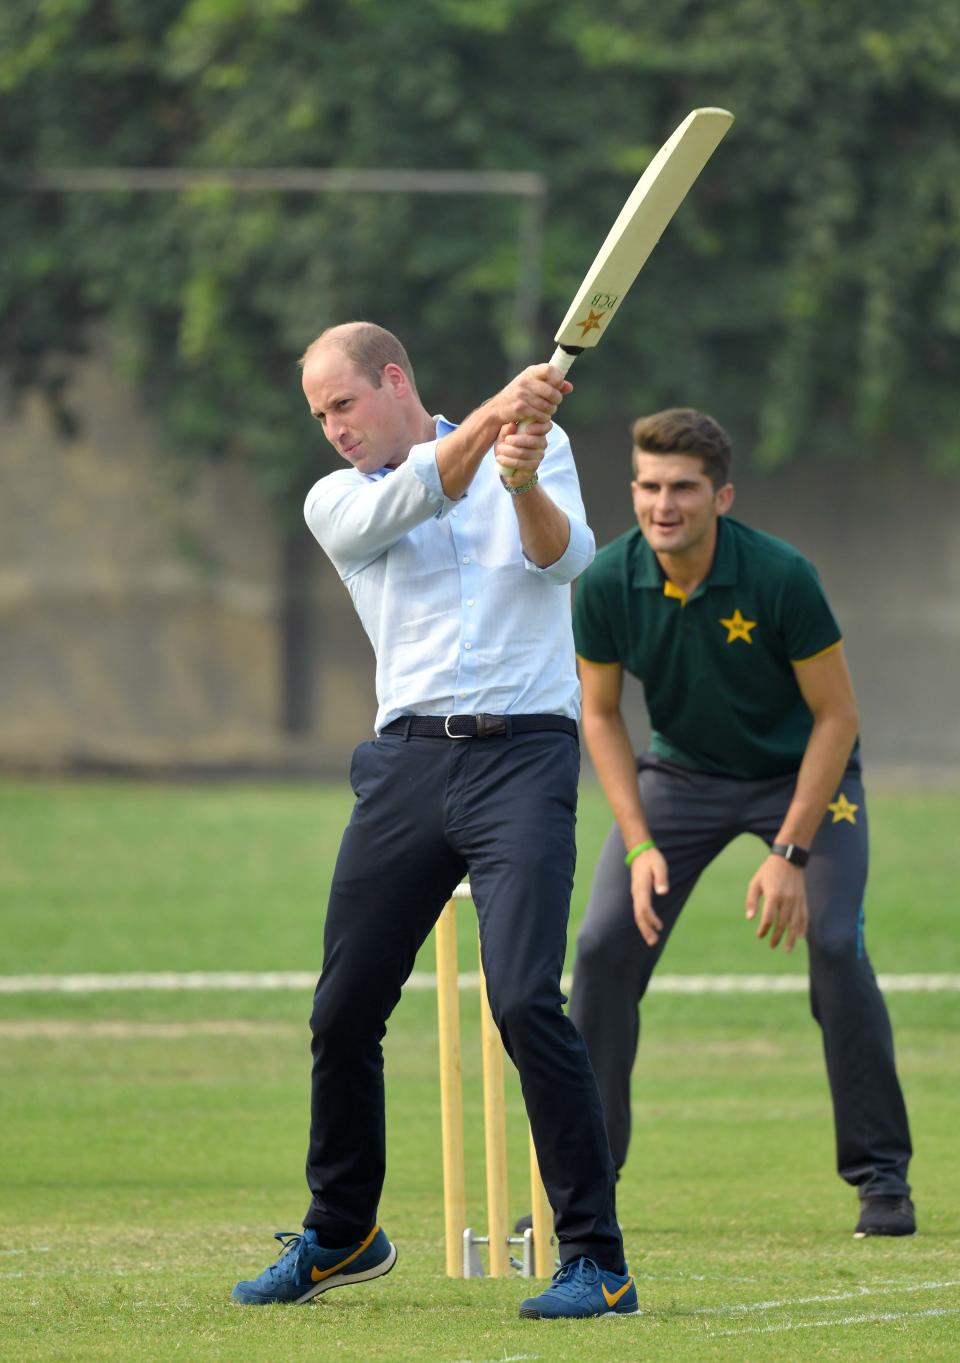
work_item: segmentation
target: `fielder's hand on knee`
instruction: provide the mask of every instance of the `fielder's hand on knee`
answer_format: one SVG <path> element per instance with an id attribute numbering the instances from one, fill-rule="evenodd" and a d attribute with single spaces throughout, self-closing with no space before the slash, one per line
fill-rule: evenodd
<path id="1" fill-rule="evenodd" d="M 653 907 L 653 894 L 664 895 L 669 891 L 669 881 L 667 864 L 661 852 L 655 846 L 638 855 L 630 866 L 632 895 L 635 921 L 644 941 L 651 947 L 657 944 L 663 924 Z"/>
<path id="2" fill-rule="evenodd" d="M 756 935 L 760 939 L 771 933 L 770 946 L 775 949 L 786 935 L 786 950 L 791 951 L 796 941 L 806 935 L 808 920 L 808 911 L 803 870 L 790 864 L 781 857 L 770 855 L 763 863 L 750 882 L 746 899 L 746 916 L 749 921 L 755 917 L 762 898 L 763 904 Z"/>

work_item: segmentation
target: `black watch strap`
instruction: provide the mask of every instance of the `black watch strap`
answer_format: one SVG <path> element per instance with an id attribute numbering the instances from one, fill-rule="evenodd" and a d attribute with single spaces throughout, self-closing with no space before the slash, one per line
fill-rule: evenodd
<path id="1" fill-rule="evenodd" d="M 791 864 L 801 868 L 806 867 L 810 855 L 809 850 L 796 844 L 774 843 L 771 847 L 772 854 L 782 857 Z"/>

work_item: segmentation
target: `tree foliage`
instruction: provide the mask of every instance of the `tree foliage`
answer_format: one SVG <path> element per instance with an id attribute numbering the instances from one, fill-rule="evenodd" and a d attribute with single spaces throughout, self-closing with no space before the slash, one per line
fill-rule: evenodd
<path id="1" fill-rule="evenodd" d="M 571 292 L 648 157 L 692 106 L 718 104 L 733 110 L 738 121 L 655 253 L 601 355 L 577 370 L 576 425 L 679 401 L 711 409 L 768 465 L 803 454 L 902 451 L 938 464 L 960 464 L 960 413 L 955 399 L 960 343 L 960 9 L 954 1 L 730 0 L 723 5 L 617 0 L 598 6 L 569 0 L 50 0 L 10 0 L 0 11 L 0 158 L 7 178 L 0 208 L 0 367 L 12 392 L 40 386 L 69 424 L 71 358 L 102 333 L 176 450 L 247 458 L 277 498 L 302 485 L 318 451 L 297 395 L 295 358 L 323 325 L 363 315 L 396 329 L 411 349 L 427 404 L 456 416 L 502 381 L 511 340 L 518 204 L 506 198 L 241 194 L 218 188 L 170 193 L 29 193 L 16 177 L 41 168 L 98 166 L 431 168 L 540 170 L 550 181 L 540 338 L 530 360 L 544 357 Z"/>

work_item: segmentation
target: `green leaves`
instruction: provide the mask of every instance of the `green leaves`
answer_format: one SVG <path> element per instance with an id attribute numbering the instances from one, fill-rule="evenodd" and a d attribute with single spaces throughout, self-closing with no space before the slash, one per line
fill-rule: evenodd
<path id="1" fill-rule="evenodd" d="M 38 194 L 15 179 L 31 168 L 96 166 L 536 169 L 549 178 L 540 333 L 529 359 L 540 359 L 580 277 L 649 156 L 694 105 L 731 107 L 738 121 L 653 255 L 599 360 L 584 371 L 570 419 L 584 427 L 610 415 L 623 426 L 637 408 L 684 401 L 715 411 L 760 462 L 772 465 L 810 450 L 870 453 L 909 447 L 938 465 L 960 461 L 953 389 L 960 359 L 960 159 L 954 135 L 960 101 L 960 11 L 952 0 L 920 0 L 908 7 L 742 0 L 720 7 L 621 0 L 597 10 L 571 0 L 352 0 L 332 6 L 312 0 L 15 1 L 0 14 L 0 159 L 7 173 L 0 209 L 0 369 L 14 388 L 43 387 L 66 413 L 63 358 L 88 344 L 93 324 L 105 326 L 174 449 L 190 459 L 230 452 L 254 466 L 274 496 L 300 495 L 304 467 L 318 460 L 317 438 L 300 406 L 295 358 L 324 325 L 369 316 L 400 332 L 412 353 L 427 404 L 456 417 L 502 380 L 516 333 L 519 202 L 505 197 L 199 190 Z"/>

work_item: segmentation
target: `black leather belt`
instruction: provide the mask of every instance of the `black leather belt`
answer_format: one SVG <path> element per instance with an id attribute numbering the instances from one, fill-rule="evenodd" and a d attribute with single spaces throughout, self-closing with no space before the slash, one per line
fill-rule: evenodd
<path id="1" fill-rule="evenodd" d="M 383 727 L 381 733 L 456 739 L 483 738 L 541 731 L 560 731 L 576 738 L 578 734 L 576 722 L 566 717 L 548 714 L 493 715 L 452 714 L 445 716 L 401 716 Z"/>

